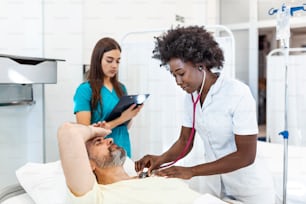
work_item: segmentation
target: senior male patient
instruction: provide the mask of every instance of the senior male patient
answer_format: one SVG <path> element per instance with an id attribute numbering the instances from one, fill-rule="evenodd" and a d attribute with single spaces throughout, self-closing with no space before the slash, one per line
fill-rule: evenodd
<path id="1" fill-rule="evenodd" d="M 112 131 L 100 127 L 88 126 L 67 122 L 60 126 L 58 130 L 58 137 L 61 162 L 69 191 L 70 202 L 74 204 L 78 203 L 87 204 L 124 204 L 128 203 L 135 204 L 161 204 L 165 203 L 178 204 L 186 204 L 193 203 L 201 194 L 190 189 L 186 183 L 179 179 L 175 178 L 153 177 L 149 177 L 141 179 L 137 177 L 130 177 L 124 170 L 123 165 L 126 155 L 124 150 L 116 145 L 111 138 L 105 140 L 104 137 Z"/>

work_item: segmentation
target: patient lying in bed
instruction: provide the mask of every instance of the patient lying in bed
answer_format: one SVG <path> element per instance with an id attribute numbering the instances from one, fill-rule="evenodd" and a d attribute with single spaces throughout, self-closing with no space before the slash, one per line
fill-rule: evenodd
<path id="1" fill-rule="evenodd" d="M 69 196 L 70 202 L 74 204 L 79 203 L 101 204 L 105 203 L 109 204 L 114 203 L 118 204 L 123 203 L 137 203 L 141 204 L 150 203 L 183 203 L 181 204 L 195 203 L 197 199 L 201 200 L 201 194 L 190 189 L 186 183 L 179 179 L 174 178 L 154 177 L 150 177 L 141 179 L 136 176 L 132 177 L 124 170 L 123 166 L 126 156 L 124 150 L 116 145 L 111 138 L 105 140 L 104 137 L 110 132 L 101 128 L 90 126 L 85 126 L 77 124 L 65 123 L 59 128 L 58 137 L 61 161 L 65 177 L 66 183 L 70 191 Z M 216 198 L 214 203 L 225 203 Z"/>
<path id="2" fill-rule="evenodd" d="M 67 193 L 68 190 L 66 186 L 65 179 L 60 161 L 54 161 L 56 162 L 40 163 L 35 163 L 29 162 L 23 166 L 19 168 L 16 172 L 17 177 L 20 184 L 24 189 L 27 193 L 27 195 L 23 195 L 23 197 L 14 197 L 14 199 L 9 199 L 6 204 L 67 204 Z M 215 197 L 209 194 L 202 194 L 193 204 L 201 204 L 205 203 L 214 204 L 225 204 Z M 131 159 L 127 157 L 124 163 L 123 167 L 126 173 L 127 172 L 129 176 L 134 177 L 138 174 L 135 172 L 134 163 Z M 135 196 L 140 196 L 143 189 L 138 189 L 138 190 Z M 159 194 L 158 199 L 163 199 Z M 33 203 L 28 201 L 33 199 Z"/>
<path id="3" fill-rule="evenodd" d="M 25 201 L 16 202 L 17 198 L 9 199 L 13 201 L 6 204 L 67 204 L 66 197 L 67 199 L 67 189 L 65 179 L 60 161 L 54 161 L 56 162 L 40 163 L 27 163 L 16 171 L 16 175 L 21 186 L 24 188 L 28 195 L 27 200 Z M 304 204 L 306 199 L 306 167 L 305 163 L 306 147 L 299 147 L 289 146 L 288 184 L 287 201 L 288 204 Z M 273 175 L 277 192 L 277 200 L 276 204 L 282 204 L 282 190 L 283 144 L 278 144 L 259 142 L 258 145 L 258 152 L 259 156 L 264 158 L 268 167 Z M 198 204 L 207 203 L 212 204 L 223 203 L 220 200 L 208 194 L 204 194 L 193 204 Z M 134 168 L 134 164 L 132 160 L 127 157 L 123 166 L 125 171 L 132 177 L 137 176 Z M 136 197 L 140 195 L 141 189 L 134 196 Z M 36 202 L 29 202 L 30 198 Z M 158 198 L 163 199 L 159 195 Z"/>

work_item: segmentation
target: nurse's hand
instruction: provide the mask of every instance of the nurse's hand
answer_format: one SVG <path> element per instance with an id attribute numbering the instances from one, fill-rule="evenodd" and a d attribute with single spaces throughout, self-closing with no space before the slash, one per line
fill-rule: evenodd
<path id="1" fill-rule="evenodd" d="M 138 114 L 144 105 L 142 104 L 140 105 L 132 104 L 129 108 L 122 112 L 121 116 L 120 117 L 124 120 L 122 121 L 126 121 L 130 120 Z"/>
<path id="2" fill-rule="evenodd" d="M 164 177 L 173 178 L 190 179 L 193 177 L 192 170 L 190 167 L 173 166 L 168 168 L 157 170 L 159 171 L 154 171 L 155 175 Z"/>
<path id="3" fill-rule="evenodd" d="M 158 169 L 163 162 L 162 161 L 160 156 L 152 155 L 147 155 L 145 156 L 139 160 L 135 162 L 135 168 L 136 172 L 142 172 L 144 168 L 148 168 L 149 175 L 151 175 L 152 170 L 157 169 Z"/>

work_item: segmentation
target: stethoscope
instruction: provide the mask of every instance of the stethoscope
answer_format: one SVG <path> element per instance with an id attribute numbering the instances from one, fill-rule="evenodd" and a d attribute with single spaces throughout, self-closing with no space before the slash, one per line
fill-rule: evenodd
<path id="1" fill-rule="evenodd" d="M 173 165 L 178 161 L 183 158 L 186 154 L 192 141 L 193 141 L 195 130 L 195 122 L 196 106 L 198 102 L 200 99 L 202 91 L 204 87 L 206 76 L 206 71 L 203 71 L 204 72 L 201 87 L 197 97 L 195 101 L 192 92 L 191 95 L 193 106 L 193 116 L 192 125 L 192 129 L 189 136 L 187 143 L 183 150 L 180 154 L 175 160 L 171 162 L 160 166 L 160 168 L 163 168 L 168 167 Z M 199 70 L 202 71 L 202 68 L 203 67 L 199 67 Z"/>

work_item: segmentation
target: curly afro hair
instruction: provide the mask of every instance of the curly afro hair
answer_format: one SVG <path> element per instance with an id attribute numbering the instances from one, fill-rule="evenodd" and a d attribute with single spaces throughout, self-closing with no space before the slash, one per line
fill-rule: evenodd
<path id="1" fill-rule="evenodd" d="M 193 26 L 183 27 L 177 26 L 176 28 L 172 28 L 165 32 L 160 36 L 155 38 L 155 47 L 153 51 L 153 58 L 159 59 L 162 63 L 161 66 L 165 65 L 173 58 L 178 58 L 185 62 L 190 62 L 194 64 L 204 64 L 208 69 L 215 68 L 221 69 L 223 67 L 224 57 L 223 52 L 211 34 L 205 30 L 203 26 Z"/>

